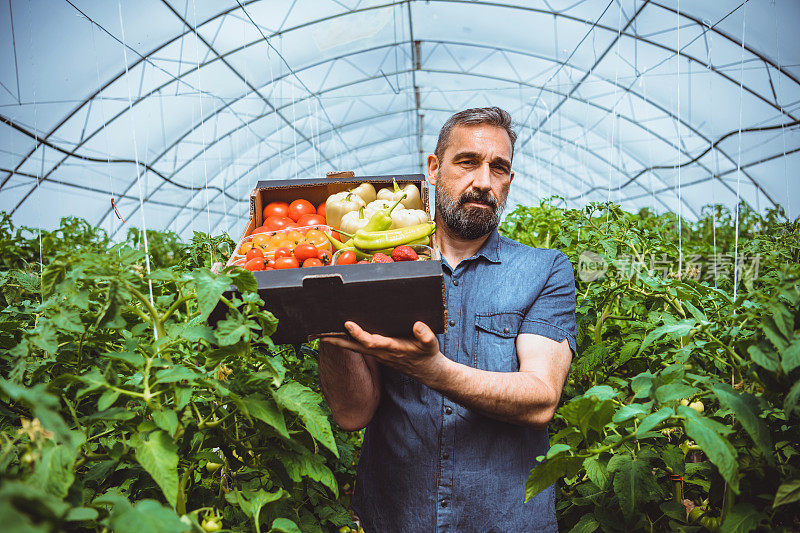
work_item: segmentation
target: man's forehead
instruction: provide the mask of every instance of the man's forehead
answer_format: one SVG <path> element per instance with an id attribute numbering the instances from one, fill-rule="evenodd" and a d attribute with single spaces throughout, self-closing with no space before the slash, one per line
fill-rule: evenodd
<path id="1" fill-rule="evenodd" d="M 460 124 L 453 127 L 448 144 L 445 150 L 445 157 L 454 155 L 460 152 L 470 152 L 487 155 L 493 157 L 501 157 L 511 161 L 512 154 L 511 149 L 511 140 L 507 132 L 502 128 L 486 124 L 480 124 L 472 125 Z"/>

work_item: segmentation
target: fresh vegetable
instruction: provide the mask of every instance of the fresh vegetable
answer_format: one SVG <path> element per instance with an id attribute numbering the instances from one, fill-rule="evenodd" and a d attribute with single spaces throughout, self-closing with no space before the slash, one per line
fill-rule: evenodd
<path id="1" fill-rule="evenodd" d="M 418 239 L 429 236 L 435 232 L 436 225 L 433 221 L 428 223 L 391 230 L 368 232 L 360 229 L 355 235 L 353 240 L 356 247 L 363 250 L 379 250 L 385 248 L 395 247 L 403 244 L 407 244 Z"/>
<path id="2" fill-rule="evenodd" d="M 336 265 L 348 265 L 355 264 L 357 259 L 354 251 L 350 250 L 346 250 L 338 255 L 336 259 Z"/>
<path id="3" fill-rule="evenodd" d="M 366 232 L 375 232 L 387 230 L 391 227 L 392 223 L 391 213 L 399 204 L 404 196 L 402 194 L 401 197 L 394 202 L 388 209 L 381 209 L 371 216 L 368 222 L 361 228 Z"/>
<path id="4" fill-rule="evenodd" d="M 274 253 L 273 258 L 276 260 L 280 258 L 288 257 L 292 257 L 294 255 L 289 247 L 281 247 L 277 249 L 276 249 Z"/>
<path id="5" fill-rule="evenodd" d="M 326 201 L 326 218 L 328 225 L 335 228 L 339 228 L 344 215 L 349 212 L 355 211 L 367 204 L 361 196 L 352 193 L 348 191 L 336 193 L 328 197 Z"/>
<path id="6" fill-rule="evenodd" d="M 340 226 L 340 230 L 346 233 L 353 234 L 358 230 L 363 228 L 370 220 L 370 218 L 366 216 L 364 207 L 360 207 L 357 211 L 353 211 L 345 214 L 342 218 Z"/>
<path id="7" fill-rule="evenodd" d="M 297 245 L 294 249 L 294 255 L 298 261 L 302 263 L 308 259 L 315 258 L 313 259 L 318 259 L 318 251 L 317 247 L 312 244 L 305 243 Z"/>
<path id="8" fill-rule="evenodd" d="M 700 413 L 704 412 L 705 408 L 703 402 L 698 400 L 699 401 L 692 402 L 689 404 L 689 408 L 694 410 L 699 413 Z"/>
<path id="9" fill-rule="evenodd" d="M 381 253 L 375 253 L 372 257 L 371 262 L 374 263 L 389 263 L 394 262 L 393 259 L 385 254 Z"/>
<path id="10" fill-rule="evenodd" d="M 400 245 L 395 248 L 391 253 L 391 258 L 395 261 L 416 261 L 418 258 L 418 256 L 414 249 L 407 245 Z"/>
<path id="11" fill-rule="evenodd" d="M 290 203 L 288 209 L 288 217 L 292 219 L 293 221 L 298 222 L 300 218 L 304 215 L 316 214 L 316 207 L 308 201 L 303 199 L 298 199 Z"/>
<path id="12" fill-rule="evenodd" d="M 312 267 L 319 267 L 324 266 L 322 261 L 315 257 L 313 258 L 309 258 L 302 262 L 302 266 L 303 268 Z"/>
<path id="13" fill-rule="evenodd" d="M 263 261 L 264 255 L 263 251 L 259 248 L 255 247 L 257 248 L 252 248 L 247 252 L 246 257 L 246 261 L 249 261 L 256 258 L 261 258 Z"/>
<path id="14" fill-rule="evenodd" d="M 255 258 L 250 260 L 245 263 L 245 269 L 252 271 L 257 271 L 264 270 L 265 266 L 265 262 L 263 257 L 259 258 Z"/>
<path id="15" fill-rule="evenodd" d="M 270 217 L 288 217 L 289 209 L 289 204 L 285 202 L 271 202 L 265 206 L 262 212 L 264 221 L 265 220 Z"/>
<path id="16" fill-rule="evenodd" d="M 250 241 L 242 243 L 238 250 L 239 255 L 246 255 L 250 249 L 254 246 L 253 242 Z"/>
<path id="17" fill-rule="evenodd" d="M 326 224 L 326 220 L 325 217 L 316 213 L 311 214 L 305 214 L 300 217 L 297 222 L 301 226 L 321 226 Z"/>
<path id="18" fill-rule="evenodd" d="M 201 523 L 201 526 L 204 532 L 209 533 L 214 533 L 222 529 L 222 516 L 221 516 L 215 512 L 213 513 L 207 513 L 204 517 Z"/>
<path id="19" fill-rule="evenodd" d="M 298 260 L 293 256 L 284 256 L 275 259 L 274 269 L 283 269 L 298 268 L 299 264 Z"/>
<path id="20" fill-rule="evenodd" d="M 396 180 L 393 180 L 393 188 L 383 188 L 377 192 L 377 199 L 392 201 L 396 201 L 402 197 L 402 203 L 405 208 L 410 209 L 424 209 L 419 189 L 414 183 L 409 183 L 401 187 L 397 184 Z"/>
<path id="21" fill-rule="evenodd" d="M 284 229 L 288 227 L 292 224 L 295 224 L 291 218 L 287 217 L 270 216 L 263 221 L 262 227 L 269 231 L 274 231 Z"/>
<path id="22" fill-rule="evenodd" d="M 323 265 L 327 265 L 331 264 L 332 260 L 332 255 L 330 251 L 326 249 L 320 249 L 318 253 L 319 254 L 319 258 Z"/>
<path id="23" fill-rule="evenodd" d="M 207 461 L 205 467 L 207 471 L 208 472 L 212 474 L 219 470 L 222 466 L 222 463 L 213 462 L 209 461 L 208 463 Z"/>
<path id="24" fill-rule="evenodd" d="M 428 215 L 424 210 L 418 209 L 401 209 L 399 210 L 395 210 L 391 215 L 393 223 L 392 224 L 392 228 L 401 228 L 425 223 L 429 221 L 430 219 Z"/>
<path id="25" fill-rule="evenodd" d="M 317 214 L 327 218 L 326 211 L 326 202 L 321 202 L 317 208 Z"/>
<path id="26" fill-rule="evenodd" d="M 350 192 L 359 196 L 364 200 L 365 205 L 375 200 L 377 196 L 376 191 L 373 185 L 366 182 L 362 183 L 350 191 Z"/>

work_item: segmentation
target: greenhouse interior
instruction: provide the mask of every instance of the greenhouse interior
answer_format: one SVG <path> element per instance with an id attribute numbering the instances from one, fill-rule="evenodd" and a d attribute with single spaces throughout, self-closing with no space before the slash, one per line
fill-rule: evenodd
<path id="1" fill-rule="evenodd" d="M 0 513 L 6 531 L 251 531 L 262 532 L 591 531 L 800 531 L 800 36 L 800 1 L 786 0 L 11 0 L 0 8 Z"/>

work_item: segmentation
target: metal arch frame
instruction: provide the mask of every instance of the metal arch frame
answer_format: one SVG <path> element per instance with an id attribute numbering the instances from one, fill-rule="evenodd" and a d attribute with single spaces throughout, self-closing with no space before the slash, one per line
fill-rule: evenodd
<path id="1" fill-rule="evenodd" d="M 366 9 L 372 9 L 393 6 L 399 4 L 397 3 L 391 3 L 393 4 L 389 4 L 382 6 L 372 6 Z M 499 7 L 520 8 L 520 6 L 511 6 L 499 4 L 489 4 L 491 5 L 495 5 Z M 353 10 L 355 11 L 351 11 L 342 13 L 335 15 L 337 17 L 341 16 L 345 16 L 352 13 L 357 11 Z M 543 10 L 531 10 L 534 11 L 539 11 L 545 13 L 552 14 L 557 16 L 561 16 L 561 14 L 556 14 Z M 597 26 L 602 29 L 606 29 L 610 31 L 616 31 L 611 28 L 607 28 L 602 26 L 602 25 Z M 151 56 L 153 54 L 151 53 L 146 57 L 136 62 L 137 64 L 142 61 Z M 636 36 L 631 36 L 641 41 L 647 42 L 647 40 L 643 39 L 640 38 Z M 779 71 L 787 75 L 788 76 L 780 67 L 776 67 Z M 568 17 L 566 18 L 571 18 L 574 20 L 580 20 L 579 18 L 575 17 Z M 313 21 L 308 23 L 305 25 L 316 23 L 316 21 Z M 653 44 L 657 46 L 662 46 L 654 42 L 649 44 Z M 273 35 L 277 35 L 281 33 L 286 33 L 284 32 L 277 32 Z M 509 50 L 510 51 L 514 53 L 520 53 L 520 52 Z M 679 54 L 685 57 L 690 57 L 684 54 Z M 174 42 L 174 38 L 173 40 L 169 41 L 169 43 Z M 629 34 L 625 34 L 626 36 L 630 36 Z M 391 44 L 395 45 L 398 43 L 393 43 Z M 446 1 L 444 0 L 436 0 L 439 1 Z M 233 11 L 237 8 L 232 8 Z M 254 44 L 257 42 L 261 42 L 259 41 L 255 41 Z M 770 62 L 766 60 L 764 60 L 768 63 Z M 185 35 L 184 33 L 180 36 Z M 214 20 L 212 19 L 214 18 L 210 19 L 208 20 Z M 81 105 L 83 105 L 87 102 L 83 102 L 85 103 Z M 496 47 L 491 47 L 494 48 L 498 48 Z M 220 16 L 222 15 L 218 15 L 216 16 Z M 231 10 L 227 11 L 230 12 Z M 202 23 L 205 24 L 206 22 Z M 552 59 L 549 60 L 553 61 Z M 756 186 L 758 186 L 757 183 Z M 527 9 L 530 10 L 532 9 Z M 289 31 L 291 30 L 286 30 Z M 766 58 L 761 58 L 764 59 Z"/>
<path id="2" fill-rule="evenodd" d="M 585 19 L 552 11 L 522 6 L 476 0 L 468 2 L 464 0 L 434 0 L 445 3 L 467 3 L 521 10 L 546 14 L 578 22 L 588 23 Z M 392 7 L 404 3 L 410 4 L 410 0 L 403 0 L 386 4 L 355 9 L 303 23 L 288 29 L 275 32 L 271 36 L 281 35 L 305 27 L 329 20 L 368 10 Z M 704 65 L 706 64 L 687 55 L 677 52 L 663 45 L 648 40 L 638 36 L 629 34 L 601 24 L 595 24 L 594 27 L 621 34 L 652 45 L 663 48 Z M 83 102 L 55 127 L 47 136 L 48 137 L 58 129 L 70 118 L 85 105 L 111 84 L 123 75 L 124 71 L 113 78 L 93 95 Z M 189 33 L 189 30 L 176 36 L 143 56 L 134 50 L 141 57 L 132 63 L 131 68 L 143 61 L 147 61 L 156 53 Z M 749 52 L 787 77 L 800 84 L 793 76 L 767 58 L 755 51 L 747 48 Z M 237 10 L 239 6 L 234 6 L 217 14 L 197 25 L 198 28 L 230 13 Z M 736 43 L 735 39 L 714 28 L 709 29 L 721 35 L 732 42 Z M 701 21 L 682 13 L 687 19 L 698 25 L 702 25 Z M 223 57 L 240 50 L 243 46 L 223 54 Z M 20 165 L 37 150 L 38 145 L 23 160 Z M 760 95 L 748 88 L 748 92 L 763 99 Z M 249 5 L 259 0 L 244 1 L 244 5 Z M 262 41 L 260 39 L 246 45 L 248 47 Z M 670 9 L 658 4 L 654 4 L 665 9 Z M 765 100 L 769 105 L 773 105 L 769 100 Z M 195 69 L 190 69 L 186 74 Z"/>

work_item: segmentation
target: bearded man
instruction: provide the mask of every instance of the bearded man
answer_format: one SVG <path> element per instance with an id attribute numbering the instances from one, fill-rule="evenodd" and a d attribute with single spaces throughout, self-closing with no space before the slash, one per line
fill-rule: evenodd
<path id="1" fill-rule="evenodd" d="M 350 339 L 326 337 L 320 345 L 320 380 L 335 421 L 346 431 L 367 427 L 352 504 L 367 532 L 417 532 L 558 531 L 552 486 L 524 504 L 525 484 L 537 458 L 549 449 L 547 426 L 555 413 L 575 348 L 575 290 L 572 266 L 564 254 L 555 250 L 531 248 L 499 235 L 497 228 L 514 175 L 512 166 L 515 138 L 509 113 L 494 107 L 460 111 L 443 125 L 434 154 L 427 158 L 427 178 L 435 188 L 435 244 L 440 251 L 447 294 L 447 332 L 436 336 L 426 324 L 417 321 L 409 338 L 390 338 L 368 333 L 352 322 L 345 323 Z"/>

